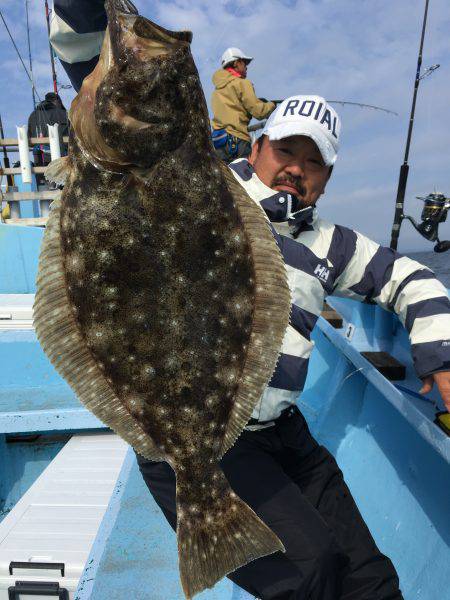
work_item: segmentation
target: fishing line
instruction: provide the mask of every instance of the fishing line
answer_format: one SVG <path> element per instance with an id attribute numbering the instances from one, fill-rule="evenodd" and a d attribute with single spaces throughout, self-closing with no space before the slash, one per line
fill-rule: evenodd
<path id="1" fill-rule="evenodd" d="M 359 372 L 361 372 L 367 369 L 367 367 L 361 367 L 357 369 L 356 369 L 347 375 L 340 383 L 333 395 L 334 398 L 342 388 L 345 382 Z"/>
<path id="2" fill-rule="evenodd" d="M 31 80 L 33 81 L 32 90 L 33 107 L 36 108 L 36 101 L 35 97 L 33 72 L 32 63 L 31 46 L 30 33 L 29 20 L 28 1 L 30 0 L 25 0 L 26 24 L 27 32 L 28 54 L 29 60 L 29 64 Z"/>
<path id="3" fill-rule="evenodd" d="M 208 60 L 209 63 L 216 62 L 215 55 L 219 48 L 219 43 L 221 43 L 225 33 L 226 28 L 229 26 L 227 22 L 222 28 L 221 32 L 218 38 L 216 39 L 215 44 L 211 52 L 211 55 Z M 231 21 L 233 21 L 240 17 L 240 13 L 246 8 L 250 5 L 250 2 L 246 3 L 242 2 L 238 7 L 235 13 L 231 13 L 234 18 L 231 18 Z M 223 4 L 225 10 L 227 2 L 226 0 Z"/>
<path id="4" fill-rule="evenodd" d="M 0 10 L 0 16 L 6 29 L 11 41 L 17 54 L 29 80 L 30 80 L 31 84 L 35 91 L 40 101 L 42 100 L 35 86 L 32 78 L 29 73 L 27 68 L 22 58 L 17 46 L 11 33 L 6 22 L 1 9 Z"/>

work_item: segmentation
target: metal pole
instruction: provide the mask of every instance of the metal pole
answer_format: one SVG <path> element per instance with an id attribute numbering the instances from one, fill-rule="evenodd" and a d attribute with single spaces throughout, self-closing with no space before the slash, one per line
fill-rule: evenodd
<path id="1" fill-rule="evenodd" d="M 57 124 L 51 125 L 47 125 L 48 129 L 50 149 L 51 159 L 52 161 L 61 158 L 60 140 L 59 131 L 59 124 L 55 123 Z"/>
<path id="2" fill-rule="evenodd" d="M 22 177 L 22 183 L 32 184 L 32 176 L 30 159 L 29 154 L 29 144 L 26 126 L 16 126 L 17 132 L 19 152 L 21 173 Z"/>
<path id="3" fill-rule="evenodd" d="M 421 37 L 416 74 L 411 112 L 404 158 L 404 162 L 401 166 L 400 170 L 395 209 L 394 221 L 392 227 L 390 247 L 396 251 L 397 248 L 400 229 L 403 219 L 403 211 L 405 194 L 409 168 L 408 161 L 414 118 L 417 94 L 420 80 L 420 73 L 422 62 L 422 55 L 428 10 L 429 0 L 426 0 Z"/>
<path id="4" fill-rule="evenodd" d="M 29 62 L 30 74 L 32 82 L 32 94 L 33 104 L 34 110 L 36 107 L 36 100 L 35 95 L 34 82 L 32 64 L 31 47 L 30 38 L 29 21 L 28 4 L 28 0 L 25 0 L 26 16 L 27 34 L 28 46 Z"/>
<path id="5" fill-rule="evenodd" d="M 48 0 L 45 0 L 45 5 L 46 17 L 48 36 L 49 40 L 50 58 L 51 62 L 52 74 L 54 93 L 58 93 L 58 88 L 56 70 L 55 66 L 53 49 L 50 42 L 50 13 L 48 5 Z"/>
<path id="6" fill-rule="evenodd" d="M 5 146 L 2 147 L 3 151 L 4 168 L 9 168 L 10 166 L 9 158 L 7 152 L 7 150 Z M 14 182 L 13 175 L 7 175 L 7 182 L 9 187 L 10 187 L 14 186 Z M 1 115 L 0 116 L 0 136 L 3 140 L 5 138 L 4 133 Z"/>
<path id="7" fill-rule="evenodd" d="M 50 148 L 51 160 L 53 161 L 61 158 L 60 138 L 59 133 L 59 124 L 52 125 L 48 125 L 48 131 Z M 44 199 L 39 201 L 40 209 L 40 215 L 43 217 L 49 217 L 50 201 L 45 199 Z"/>

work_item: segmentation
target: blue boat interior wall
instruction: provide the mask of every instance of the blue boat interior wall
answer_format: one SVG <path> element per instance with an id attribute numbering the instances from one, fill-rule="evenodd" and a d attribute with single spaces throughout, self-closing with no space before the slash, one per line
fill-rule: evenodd
<path id="1" fill-rule="evenodd" d="M 40 246 L 43 234 L 43 229 L 37 227 L 17 226 L 6 225 L 0 223 L 0 294 L 19 294 L 34 293 L 36 288 L 35 284 Z"/>

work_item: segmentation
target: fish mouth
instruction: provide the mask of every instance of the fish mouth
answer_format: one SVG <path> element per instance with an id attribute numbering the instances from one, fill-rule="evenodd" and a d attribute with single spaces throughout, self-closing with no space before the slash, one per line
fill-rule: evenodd
<path id="1" fill-rule="evenodd" d="M 156 56 L 168 53 L 172 47 L 181 44 L 190 44 L 192 40 L 192 31 L 172 31 L 165 28 L 147 18 L 140 15 L 134 5 L 128 0 L 107 0 L 105 6 L 110 30 L 111 44 L 115 61 L 119 64 L 123 61 L 123 52 L 127 47 L 131 47 L 135 56 L 146 61 Z"/>
<path id="2" fill-rule="evenodd" d="M 170 98 L 167 105 L 160 104 L 158 81 L 169 76 L 161 65 L 161 60 L 171 61 L 173 56 L 190 56 L 189 46 L 193 35 L 190 31 L 173 32 L 140 15 L 130 0 L 108 0 L 105 4 L 108 20 L 108 24 L 98 64 L 90 75 L 84 80 L 82 88 L 72 104 L 70 117 L 78 145 L 95 166 L 110 171 L 123 173 L 136 166 L 141 167 L 150 166 L 154 161 L 147 148 L 157 138 L 173 139 L 172 146 L 181 142 L 182 132 L 176 130 L 176 120 L 170 110 L 170 105 L 174 98 Z M 144 136 L 147 140 L 146 155 L 143 142 Z M 160 144 L 160 149 L 168 145 L 168 141 Z M 173 69 L 174 77 L 181 80 Z M 166 92 L 170 87 L 166 81 Z"/>

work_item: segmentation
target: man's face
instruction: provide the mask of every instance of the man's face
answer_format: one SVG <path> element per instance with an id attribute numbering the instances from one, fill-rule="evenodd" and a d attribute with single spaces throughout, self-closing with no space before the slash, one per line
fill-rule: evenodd
<path id="1" fill-rule="evenodd" d="M 241 74 L 242 78 L 245 78 L 247 73 L 247 65 L 246 61 L 239 59 L 235 62 L 235 70 Z"/>
<path id="2" fill-rule="evenodd" d="M 299 135 L 272 142 L 265 135 L 260 147 L 256 142 L 253 146 L 249 161 L 252 165 L 259 179 L 267 186 L 278 191 L 285 191 L 290 194 L 297 196 L 304 207 L 314 205 L 324 190 L 330 175 L 330 167 L 326 166 L 318 148 L 311 138 Z"/>

